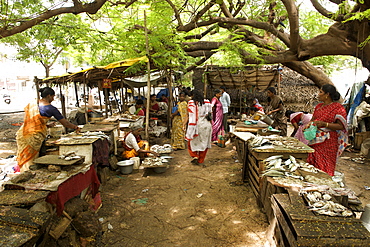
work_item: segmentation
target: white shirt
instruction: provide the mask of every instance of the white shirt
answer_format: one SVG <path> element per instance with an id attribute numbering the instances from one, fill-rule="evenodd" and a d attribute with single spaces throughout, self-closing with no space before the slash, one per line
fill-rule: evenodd
<path id="1" fill-rule="evenodd" d="M 222 103 L 223 109 L 223 113 L 225 113 L 223 114 L 228 113 L 228 109 L 231 103 L 230 97 L 228 93 L 227 92 L 223 92 L 221 97 L 220 98 L 220 102 Z"/>
<path id="2" fill-rule="evenodd" d="M 125 140 L 124 139 L 126 145 L 130 148 L 132 148 L 136 151 L 137 151 L 141 148 L 138 145 L 138 144 L 135 137 L 131 132 L 130 134 L 128 134 Z"/>

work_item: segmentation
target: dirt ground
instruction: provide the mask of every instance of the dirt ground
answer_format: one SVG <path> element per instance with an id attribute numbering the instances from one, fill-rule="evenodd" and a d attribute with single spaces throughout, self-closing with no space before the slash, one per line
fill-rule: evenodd
<path id="1" fill-rule="evenodd" d="M 97 214 L 102 224 L 104 233 L 102 239 L 103 246 L 238 246 L 275 246 L 269 240 L 267 234 L 268 224 L 265 214 L 257 205 L 255 198 L 248 184 L 240 184 L 242 164 L 238 162 L 236 152 L 232 144 L 228 144 L 225 149 L 215 146 L 208 152 L 205 163 L 207 167 L 195 166 L 190 163 L 190 158 L 186 150 L 176 151 L 171 155 L 175 157 L 166 173 L 158 174 L 150 170 L 135 170 L 131 175 L 122 175 L 118 172 L 110 171 L 110 179 L 101 189 L 103 205 Z M 370 169 L 369 160 L 359 163 L 354 162 L 350 158 L 359 158 L 359 153 L 345 152 L 339 160 L 337 171 L 344 172 L 346 185 L 354 190 L 365 205 L 370 203 L 370 191 L 364 188 L 370 186 L 369 175 Z M 16 153 L 15 133 L 19 127 L 11 125 L 22 122 L 23 114 L 0 115 L 0 159 Z"/>

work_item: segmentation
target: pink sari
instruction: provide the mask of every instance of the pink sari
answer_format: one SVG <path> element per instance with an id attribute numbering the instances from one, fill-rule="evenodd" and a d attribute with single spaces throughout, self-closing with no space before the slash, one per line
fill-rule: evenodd
<path id="1" fill-rule="evenodd" d="M 306 145 L 308 144 L 308 140 L 305 139 L 303 132 L 303 128 L 309 123 L 312 118 L 312 114 L 304 114 L 304 112 L 301 119 L 301 123 L 302 123 L 299 127 L 294 137 L 300 141 L 306 144 Z M 302 113 L 303 112 L 296 112 L 290 115 L 290 121 L 292 121 L 292 119 L 298 115 Z"/>
<path id="2" fill-rule="evenodd" d="M 211 103 L 213 107 L 213 111 L 212 128 L 212 141 L 217 141 L 218 137 L 218 136 L 223 130 L 223 110 L 222 103 L 215 97 L 214 97 L 211 102 Z"/>

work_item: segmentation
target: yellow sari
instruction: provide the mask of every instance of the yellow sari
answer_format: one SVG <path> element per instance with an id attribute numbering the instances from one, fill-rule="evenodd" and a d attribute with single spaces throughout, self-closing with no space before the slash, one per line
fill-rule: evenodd
<path id="1" fill-rule="evenodd" d="M 33 160 L 37 157 L 42 144 L 47 134 L 47 128 L 46 124 L 50 118 L 46 117 L 40 115 L 38 103 L 36 102 L 28 104 L 25 108 L 25 115 L 24 122 L 20 129 L 18 130 L 16 135 L 17 145 L 17 158 L 18 164 L 21 169 L 21 171 L 25 171 L 29 169 L 29 166 L 33 164 Z"/>
<path id="2" fill-rule="evenodd" d="M 185 132 L 183 129 L 183 123 L 185 120 L 187 112 L 187 103 L 188 102 L 184 101 L 178 103 L 178 111 L 180 115 L 175 115 L 172 121 L 172 127 L 171 144 L 174 149 L 184 149 L 186 148 L 185 141 Z"/>

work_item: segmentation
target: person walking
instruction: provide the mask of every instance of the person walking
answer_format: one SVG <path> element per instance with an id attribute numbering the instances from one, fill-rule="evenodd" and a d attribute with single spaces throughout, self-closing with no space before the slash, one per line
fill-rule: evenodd
<path id="1" fill-rule="evenodd" d="M 225 86 L 221 86 L 220 89 L 222 93 L 222 95 L 220 98 L 220 102 L 222 103 L 223 111 L 223 125 L 225 133 L 227 133 L 229 130 L 227 121 L 229 113 L 229 108 L 231 104 L 231 102 L 230 95 L 226 92 L 226 88 Z"/>
<path id="2" fill-rule="evenodd" d="M 196 165 L 203 164 L 208 150 L 211 146 L 212 129 L 211 120 L 212 106 L 209 100 L 204 98 L 202 93 L 198 89 L 193 91 L 192 99 L 188 103 L 188 116 L 186 136 L 185 137 L 188 142 L 188 151 L 190 155 L 193 159 L 191 162 Z M 184 123 L 184 130 L 186 127 L 186 123 Z"/>
<path id="3" fill-rule="evenodd" d="M 218 138 L 218 135 L 222 133 L 223 129 L 223 108 L 222 104 L 219 100 L 222 94 L 220 89 L 215 89 L 214 92 L 214 96 L 211 102 L 212 106 L 213 115 L 212 124 L 212 142 L 217 142 Z"/>
<path id="4" fill-rule="evenodd" d="M 179 101 L 174 109 L 174 111 L 171 115 L 172 119 L 172 124 L 171 143 L 172 147 L 175 151 L 179 149 L 185 149 L 185 133 L 183 127 L 187 118 L 187 103 L 185 99 L 186 95 L 184 91 L 179 94 Z"/>

